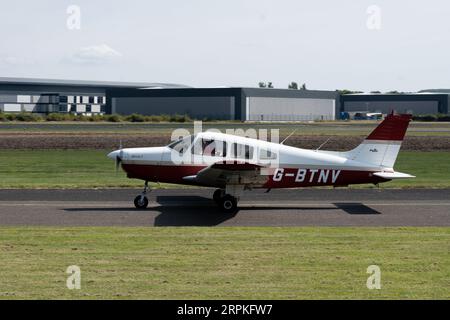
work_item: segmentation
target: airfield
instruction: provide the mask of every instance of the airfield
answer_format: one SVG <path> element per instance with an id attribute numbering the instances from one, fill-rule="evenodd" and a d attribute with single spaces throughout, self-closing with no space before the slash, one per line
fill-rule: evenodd
<path id="1" fill-rule="evenodd" d="M 212 189 L 184 189 L 154 190 L 149 194 L 150 204 L 147 210 L 136 210 L 130 201 L 140 190 L 121 189 L 85 190 L 0 190 L 0 225 L 49 226 L 139 226 L 144 227 L 163 226 L 261 226 L 274 227 L 307 226 L 450 226 L 450 189 L 418 189 L 392 190 L 362 189 L 357 190 L 339 189 L 335 190 L 329 189 L 303 190 L 299 189 L 273 190 L 268 194 L 261 190 L 246 192 L 240 202 L 240 210 L 235 214 L 225 214 L 219 211 L 211 199 Z"/>
<path id="2" fill-rule="evenodd" d="M 8 123 L 0 123 L 0 254 L 2 258 L 0 284 L 0 299 L 349 299 L 448 299 L 450 295 L 448 246 L 450 238 L 450 123 L 412 123 L 396 164 L 396 170 L 413 174 L 418 178 L 381 184 L 379 188 L 367 185 L 349 188 L 300 189 L 245 192 L 239 204 L 241 209 L 235 214 L 222 214 L 211 199 L 213 189 L 152 184 L 149 208 L 141 211 L 133 207 L 132 200 L 142 189 L 142 182 L 126 178 L 123 172 L 115 172 L 114 163 L 105 155 L 123 143 L 124 147 L 165 145 L 170 139 L 170 133 L 175 127 L 192 128 L 192 123 Z M 205 128 L 280 128 L 281 139 L 298 129 L 286 144 L 306 148 L 316 148 L 326 141 L 325 150 L 347 150 L 356 146 L 377 124 L 373 122 L 344 122 L 292 124 L 246 124 L 230 123 L 206 123 Z M 76 265 L 82 269 L 82 290 L 67 290 L 66 267 Z M 368 290 L 366 268 L 375 263 L 382 272 L 382 290 Z"/>

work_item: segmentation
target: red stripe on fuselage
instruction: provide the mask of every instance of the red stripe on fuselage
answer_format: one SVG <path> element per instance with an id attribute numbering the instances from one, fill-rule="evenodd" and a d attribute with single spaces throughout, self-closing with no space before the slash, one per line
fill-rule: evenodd
<path id="1" fill-rule="evenodd" d="M 373 176 L 373 171 L 366 171 L 327 169 L 283 168 L 278 169 L 270 169 L 271 173 L 267 177 L 266 183 L 254 187 L 271 188 L 288 188 L 301 187 L 324 186 L 343 186 L 352 184 L 375 183 L 389 181 L 379 177 Z M 128 177 L 149 181 L 178 184 L 191 184 L 182 179 L 187 176 L 193 176 L 207 166 L 197 166 L 179 165 L 175 166 L 153 165 L 122 164 L 122 168 L 126 171 Z"/>

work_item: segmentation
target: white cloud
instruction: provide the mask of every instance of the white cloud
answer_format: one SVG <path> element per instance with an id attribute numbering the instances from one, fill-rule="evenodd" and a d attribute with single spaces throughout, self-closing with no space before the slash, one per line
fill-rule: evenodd
<path id="1" fill-rule="evenodd" d="M 72 63 L 79 64 L 99 64 L 109 62 L 121 57 L 122 54 L 109 46 L 105 44 L 100 44 L 102 45 L 97 45 L 85 47 L 81 48 L 70 56 L 67 60 Z"/>

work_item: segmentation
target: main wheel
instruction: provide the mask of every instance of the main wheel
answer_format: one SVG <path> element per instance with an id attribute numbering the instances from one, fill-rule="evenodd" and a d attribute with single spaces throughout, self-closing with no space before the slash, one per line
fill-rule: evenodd
<path id="1" fill-rule="evenodd" d="M 220 199 L 218 203 L 221 210 L 226 213 L 233 213 L 237 211 L 237 199 L 230 195 L 226 195 L 221 198 Z"/>
<path id="2" fill-rule="evenodd" d="M 147 208 L 149 202 L 146 196 L 140 195 L 138 195 L 134 200 L 134 204 L 137 209 L 143 209 Z"/>
<path id="3" fill-rule="evenodd" d="M 224 193 L 222 189 L 217 189 L 213 194 L 213 199 L 216 203 L 220 203 L 219 202 L 222 197 L 223 193 Z"/>

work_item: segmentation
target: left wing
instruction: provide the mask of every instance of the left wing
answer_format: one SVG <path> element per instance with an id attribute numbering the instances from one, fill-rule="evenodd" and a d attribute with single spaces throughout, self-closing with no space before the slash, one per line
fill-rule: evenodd
<path id="1" fill-rule="evenodd" d="M 207 186 L 213 186 L 223 188 L 227 185 L 262 185 L 266 182 L 268 178 L 267 174 L 262 174 L 262 170 L 266 169 L 266 167 L 260 165 L 244 162 L 233 161 L 233 162 L 228 161 L 226 162 L 217 162 L 201 170 L 195 176 L 187 176 L 183 178 L 185 180 Z"/>

